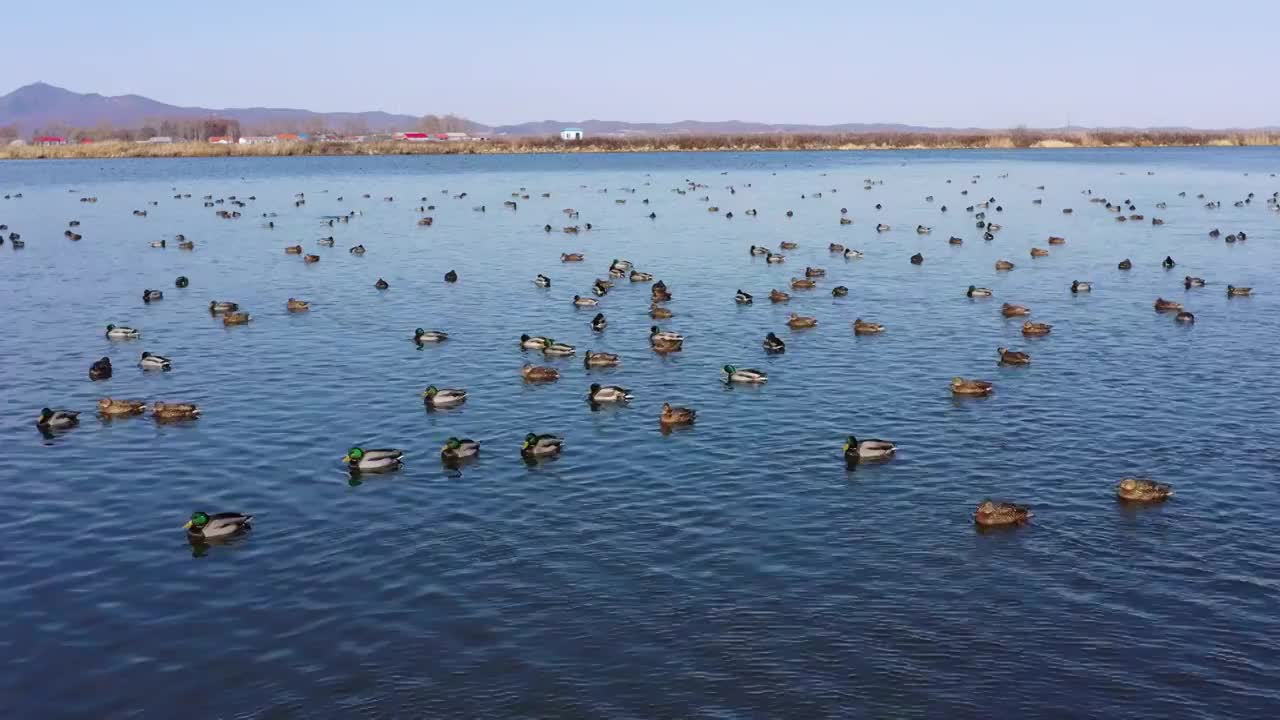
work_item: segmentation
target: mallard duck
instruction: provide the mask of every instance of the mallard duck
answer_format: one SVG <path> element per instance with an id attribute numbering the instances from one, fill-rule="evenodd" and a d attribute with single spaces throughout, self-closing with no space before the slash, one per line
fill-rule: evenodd
<path id="1" fill-rule="evenodd" d="M 1162 263 L 1162 265 L 1166 270 L 1171 269 L 1177 265 L 1170 255 L 1166 257 Z"/>
<path id="2" fill-rule="evenodd" d="M 963 244 L 963 238 L 953 236 L 948 239 L 948 244 L 958 246 Z"/>
<path id="3" fill-rule="evenodd" d="M 427 331 L 420 327 L 415 329 L 413 337 L 414 342 L 420 345 L 427 343 L 437 343 L 446 341 L 449 336 L 447 332 L 431 330 L 433 331 Z"/>
<path id="4" fill-rule="evenodd" d="M 762 344 L 766 352 L 775 354 L 785 352 L 785 343 L 772 332 L 770 332 L 765 337 Z"/>
<path id="5" fill-rule="evenodd" d="M 652 319 L 668 319 L 673 317 L 673 312 L 670 310 L 655 303 L 651 307 L 649 314 Z"/>
<path id="6" fill-rule="evenodd" d="M 319 262 L 321 258 L 319 255 L 310 254 L 303 256 L 304 263 L 310 264 Z"/>
<path id="7" fill-rule="evenodd" d="M 325 238 L 321 238 L 317 240 L 317 244 L 328 247 L 333 247 L 335 244 L 335 238 L 331 236 Z"/>
<path id="8" fill-rule="evenodd" d="M 731 384 L 763 384 L 768 381 L 768 377 L 766 373 L 759 370 L 748 368 L 739 369 L 731 365 L 727 365 L 722 369 L 726 376 L 726 383 Z"/>
<path id="9" fill-rule="evenodd" d="M 142 352 L 139 365 L 143 370 L 158 371 L 167 371 L 171 370 L 171 362 L 168 358 L 147 352 Z"/>
<path id="10" fill-rule="evenodd" d="M 932 232 L 932 229 L 933 228 L 921 225 L 918 225 L 916 229 L 917 234 L 928 234 Z"/>
<path id="11" fill-rule="evenodd" d="M 155 419 L 163 421 L 170 420 L 190 420 L 198 418 L 201 413 L 200 409 L 197 405 L 188 403 L 167 403 L 156 401 L 152 407 L 152 414 Z"/>
<path id="12" fill-rule="evenodd" d="M 608 293 L 612 285 L 605 284 L 598 280 L 592 285 L 592 293 L 598 297 L 602 297 L 608 294 Z"/>
<path id="13" fill-rule="evenodd" d="M 1025 321 L 1022 330 L 1023 336 L 1035 336 L 1046 335 L 1051 332 L 1052 325 L 1045 323 L 1040 323 L 1029 321 Z"/>
<path id="14" fill-rule="evenodd" d="M 603 313 L 599 313 L 591 320 L 591 327 L 593 331 L 600 332 L 604 331 L 606 328 L 608 323 Z"/>
<path id="15" fill-rule="evenodd" d="M 766 257 L 766 262 L 769 264 L 780 264 L 785 262 L 785 258 L 783 255 L 770 253 Z"/>
<path id="16" fill-rule="evenodd" d="M 185 276 L 178 276 L 175 280 L 175 288 L 184 288 L 188 287 L 189 283 L 189 279 Z"/>
<path id="17" fill-rule="evenodd" d="M 375 282 L 375 288 L 379 290 L 385 290 L 389 288 L 389 285 L 384 279 L 380 278 Z"/>
<path id="18" fill-rule="evenodd" d="M 971 396 L 985 396 L 991 394 L 994 388 L 991 382 L 979 380 L 967 379 L 960 377 L 954 377 L 951 381 L 951 389 L 954 395 Z"/>
<path id="19" fill-rule="evenodd" d="M 178 248 L 182 250 L 187 250 L 189 251 L 194 250 L 194 241 L 180 241 L 178 244 Z M 79 239 L 79 235 L 77 235 L 71 239 Z"/>
<path id="20" fill-rule="evenodd" d="M 234 312 L 240 308 L 237 303 L 224 301 L 211 301 L 209 305 L 209 310 L 211 314 L 220 314 Z"/>
<path id="21" fill-rule="evenodd" d="M 1071 292 L 1074 294 L 1091 292 L 1092 287 L 1090 282 L 1084 282 L 1076 280 L 1073 280 L 1071 287 Z"/>
<path id="22" fill-rule="evenodd" d="M 1171 486 L 1159 483 L 1149 479 L 1131 478 L 1123 478 L 1116 486 L 1116 492 L 1118 499 L 1128 502 L 1147 503 L 1162 502 L 1175 494 Z"/>
<path id="23" fill-rule="evenodd" d="M 286 254 L 302 254 L 303 249 L 301 245 L 295 245 L 293 246 L 287 246 L 284 250 Z"/>
<path id="24" fill-rule="evenodd" d="M 539 336 L 531 336 L 527 334 L 522 334 L 520 340 L 520 346 L 524 349 L 541 349 L 547 344 L 547 338 Z"/>
<path id="25" fill-rule="evenodd" d="M 226 539 L 251 530 L 251 522 L 254 516 L 233 512 L 216 513 L 211 515 L 202 511 L 192 513 L 190 520 L 183 526 L 189 539 L 194 540 Z"/>
<path id="26" fill-rule="evenodd" d="M 102 380 L 112 377 L 113 371 L 110 359 L 104 356 L 99 360 L 91 364 L 89 371 L 89 378 L 92 380 Z"/>
<path id="27" fill-rule="evenodd" d="M 1041 248 L 1032 248 L 1030 251 L 1030 256 L 1033 258 L 1041 257 L 1045 257 L 1049 255 L 1049 251 L 1045 249 Z"/>
<path id="28" fill-rule="evenodd" d="M 1180 311 L 1175 317 L 1175 321 L 1182 323 L 1191 324 L 1195 322 L 1195 317 L 1192 313 L 1185 311 Z"/>
<path id="29" fill-rule="evenodd" d="M 1027 507 L 1004 502 L 985 500 L 978 507 L 973 517 L 975 524 L 985 527 L 1017 525 L 1023 524 L 1033 517 L 1033 513 Z"/>
<path id="30" fill-rule="evenodd" d="M 1007 317 L 1025 316 L 1031 314 L 1031 310 L 1027 307 L 1008 303 L 1004 303 L 1001 308 L 1002 316 Z"/>
<path id="31" fill-rule="evenodd" d="M 588 402 L 595 404 L 604 404 L 623 403 L 628 402 L 633 399 L 633 395 L 630 390 L 619 386 L 602 386 L 599 384 L 592 384 L 589 389 Z"/>
<path id="32" fill-rule="evenodd" d="M 433 385 L 429 385 L 423 393 L 424 403 L 428 406 L 435 408 L 442 408 L 453 407 L 464 403 L 467 397 L 467 391 L 463 389 L 440 389 Z"/>
<path id="33" fill-rule="evenodd" d="M 480 448 L 480 443 L 470 439 L 461 439 L 450 436 L 441 450 L 441 458 L 445 461 L 459 461 L 473 458 L 478 455 Z"/>
<path id="34" fill-rule="evenodd" d="M 143 294 L 142 298 L 145 304 L 161 300 L 163 299 L 163 291 L 146 289 Z"/>
<path id="35" fill-rule="evenodd" d="M 106 338 L 114 340 L 136 339 L 140 337 L 140 332 L 134 328 L 109 324 L 106 328 Z"/>
<path id="36" fill-rule="evenodd" d="M 882 324 L 874 322 L 866 321 L 860 318 L 856 318 L 853 324 L 855 335 L 862 335 L 879 334 L 884 332 L 885 328 Z"/>
<path id="37" fill-rule="evenodd" d="M 565 263 L 574 262 L 582 262 L 585 258 L 584 254 L 578 253 L 561 253 L 561 261 Z"/>
<path id="38" fill-rule="evenodd" d="M 998 271 L 1012 271 L 1015 267 L 1014 263 L 1006 260 L 1000 259 L 995 264 L 995 269 Z"/>
<path id="39" fill-rule="evenodd" d="M 1130 270 L 1132 267 L 1132 262 L 1127 258 L 1123 260 L 1118 264 L 1118 270 Z"/>
<path id="40" fill-rule="evenodd" d="M 798 248 L 798 243 L 789 241 L 782 241 L 778 244 L 781 250 L 790 250 Z"/>
<path id="41" fill-rule="evenodd" d="M 1163 298 L 1157 298 L 1153 305 L 1156 312 L 1162 312 L 1181 311 L 1183 308 L 1182 304 L 1177 302 L 1164 300 Z"/>
<path id="42" fill-rule="evenodd" d="M 247 324 L 251 318 L 250 314 L 241 312 L 229 312 L 224 314 L 223 315 L 223 322 L 224 326 L 241 325 Z"/>
<path id="43" fill-rule="evenodd" d="M 455 270 L 451 269 L 445 273 L 444 278 L 445 282 L 450 283 L 455 283 L 458 279 L 458 275 Z"/>
<path id="44" fill-rule="evenodd" d="M 735 296 L 735 303 L 745 305 L 753 304 L 753 296 L 739 289 L 738 289 Z"/>
<path id="45" fill-rule="evenodd" d="M 586 351 L 584 358 L 584 368 L 603 367 L 612 367 L 616 366 L 620 363 L 620 359 L 618 355 L 605 352 L 598 352 Z"/>
<path id="46" fill-rule="evenodd" d="M 988 288 L 970 285 L 966 292 L 967 297 L 973 298 L 976 297 L 989 297 L 993 295 L 993 292 Z"/>
<path id="47" fill-rule="evenodd" d="M 540 274 L 536 276 L 533 282 L 537 287 L 544 288 L 551 288 L 551 280 L 545 275 Z"/>
<path id="48" fill-rule="evenodd" d="M 592 307 L 597 306 L 599 301 L 594 298 L 588 298 L 575 295 L 573 298 L 573 305 L 577 307 Z"/>
<path id="49" fill-rule="evenodd" d="M 522 378 L 527 382 L 549 382 L 558 380 L 559 376 L 559 371 L 554 368 L 536 366 L 530 363 L 526 363 L 521 370 Z"/>
<path id="50" fill-rule="evenodd" d="M 1251 295 L 1252 291 L 1252 287 L 1237 287 L 1233 285 L 1228 285 L 1226 293 L 1228 297 L 1242 297 Z"/>
<path id="51" fill-rule="evenodd" d="M 535 458 L 544 458 L 559 455 L 562 449 L 563 440 L 556 436 L 548 434 L 541 435 L 533 433 L 528 433 L 523 441 L 521 451 L 522 456 L 528 459 Z"/>
<path id="52" fill-rule="evenodd" d="M 166 248 L 166 240 L 162 239 L 162 240 L 150 242 L 150 246 L 153 248 Z"/>
<path id="53" fill-rule="evenodd" d="M 911 264 L 917 265 L 921 265 L 924 261 L 924 257 L 921 253 L 917 253 L 912 255 L 910 259 Z"/>
<path id="54" fill-rule="evenodd" d="M 572 345 L 556 342 L 551 339 L 547 339 L 544 343 L 542 351 L 546 357 L 567 357 L 576 354 L 576 349 Z"/>
<path id="55" fill-rule="evenodd" d="M 666 286 L 660 281 L 651 287 L 651 300 L 654 302 L 666 302 L 672 299 L 671 293 L 667 290 Z"/>
<path id="56" fill-rule="evenodd" d="M 833 288 L 832 291 L 832 297 L 843 297 L 848 295 L 849 289 L 845 286 L 841 285 Z"/>
<path id="57" fill-rule="evenodd" d="M 630 270 L 629 282 L 648 282 L 653 280 L 653 275 L 649 273 L 634 270 Z"/>
<path id="58" fill-rule="evenodd" d="M 1065 238 L 1057 236 L 1050 236 L 1047 241 L 1049 245 L 1062 245 L 1066 243 Z"/>
<path id="59" fill-rule="evenodd" d="M 107 397 L 99 400 L 97 405 L 98 413 L 105 416 L 134 415 L 145 413 L 146 405 L 145 401 L 127 400 L 120 400 Z"/>
<path id="60" fill-rule="evenodd" d="M 843 255 L 845 259 L 859 259 L 865 256 L 864 255 L 863 252 L 850 248 L 848 248 L 843 251 Z"/>
<path id="61" fill-rule="evenodd" d="M 817 322 L 816 318 L 805 316 L 801 316 L 795 313 L 791 313 L 786 324 L 793 329 L 798 329 L 811 328 L 816 326 Z"/>
<path id="62" fill-rule="evenodd" d="M 633 263 L 627 260 L 614 258 L 610 265 L 610 270 L 617 270 L 624 273 L 632 269 L 633 267 Z"/>
<path id="63" fill-rule="evenodd" d="M 1189 276 L 1185 276 L 1184 281 L 1184 287 L 1187 289 L 1203 287 L 1207 284 L 1202 278 Z"/>
<path id="64" fill-rule="evenodd" d="M 361 244 L 359 244 L 350 248 L 349 249 L 349 253 L 355 255 L 362 255 L 366 253 L 366 248 Z"/>
<path id="65" fill-rule="evenodd" d="M 1031 363 L 1031 357 L 1028 353 L 1017 351 L 1013 351 L 1000 346 L 997 350 L 1001 364 L 1012 365 L 1026 365 Z"/>
<path id="66" fill-rule="evenodd" d="M 825 277 L 826 273 L 825 269 L 818 267 L 805 267 L 805 277 L 810 278 Z"/>
<path id="67" fill-rule="evenodd" d="M 656 326 L 652 326 L 650 337 L 651 343 L 657 343 L 661 342 L 672 343 L 682 343 L 684 339 L 680 334 L 672 331 L 665 331 L 660 329 Z"/>
<path id="68" fill-rule="evenodd" d="M 674 407 L 669 404 L 664 402 L 660 418 L 660 423 L 664 426 L 686 425 L 694 423 L 696 416 L 696 411 L 690 408 Z"/>
<path id="69" fill-rule="evenodd" d="M 799 290 L 816 288 L 816 282 L 808 279 L 792 278 L 791 281 L 791 285 L 792 289 L 797 289 Z"/>
<path id="70" fill-rule="evenodd" d="M 888 224 L 879 223 L 876 228 L 877 232 L 886 232 L 892 229 Z"/>
<path id="71" fill-rule="evenodd" d="M 771 251 L 768 248 L 752 244 L 749 251 L 752 256 L 764 256 L 769 255 Z"/>
<path id="72" fill-rule="evenodd" d="M 841 244 L 835 243 L 829 243 L 829 252 L 836 253 L 842 253 L 845 251 L 845 247 Z"/>
<path id="73" fill-rule="evenodd" d="M 358 447 L 352 447 L 341 460 L 352 473 L 375 472 L 387 472 L 399 469 L 402 465 L 402 451 L 398 449 L 372 449 L 368 450 Z"/>
<path id="74" fill-rule="evenodd" d="M 39 429 L 63 429 L 73 427 L 79 424 L 78 416 L 80 412 L 64 410 L 52 410 L 46 407 L 42 409 L 36 424 Z"/>
<path id="75" fill-rule="evenodd" d="M 894 456 L 896 452 L 896 447 L 892 442 L 879 439 L 868 439 L 859 441 L 855 436 L 850 435 L 843 447 L 844 456 L 847 462 L 854 463 L 863 460 L 883 460 Z"/>

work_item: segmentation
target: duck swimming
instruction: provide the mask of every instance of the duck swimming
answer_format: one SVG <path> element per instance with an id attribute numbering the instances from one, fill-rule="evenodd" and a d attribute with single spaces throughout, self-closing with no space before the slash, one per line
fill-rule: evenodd
<path id="1" fill-rule="evenodd" d="M 288 298 L 286 305 L 287 312 L 304 312 L 309 311 L 309 303 L 305 301 L 292 298 Z"/>
<path id="2" fill-rule="evenodd" d="M 1040 336 L 1050 334 L 1052 325 L 1045 323 L 1040 323 L 1029 321 L 1025 321 L 1022 330 L 1023 336 Z"/>
<path id="3" fill-rule="evenodd" d="M 289 246 L 284 249 L 286 254 L 302 254 L 302 249 L 301 245 L 295 245 L 293 246 Z"/>
<path id="4" fill-rule="evenodd" d="M 690 408 L 674 407 L 669 404 L 664 402 L 660 418 L 660 424 L 665 426 L 686 425 L 694 423 L 696 419 L 696 411 Z"/>
<path id="5" fill-rule="evenodd" d="M 144 413 L 146 408 L 145 402 L 132 400 L 118 400 L 107 397 L 99 400 L 97 404 L 98 413 L 104 416 L 136 415 Z"/>
<path id="6" fill-rule="evenodd" d="M 46 407 L 42 409 L 36 424 L 37 428 L 44 430 L 53 430 L 70 428 L 79 424 L 78 416 L 80 412 L 64 410 L 52 410 Z"/>
<path id="7" fill-rule="evenodd" d="M 1185 276 L 1184 281 L 1184 285 L 1185 289 L 1204 287 L 1206 283 L 1202 278 L 1189 276 Z"/>
<path id="8" fill-rule="evenodd" d="M 817 325 L 817 321 L 814 317 L 802 316 L 795 313 L 791 313 L 786 324 L 793 329 L 803 329 L 815 327 Z"/>
<path id="9" fill-rule="evenodd" d="M 248 324 L 251 318 L 250 314 L 241 312 L 229 312 L 224 314 L 223 315 L 223 326 L 242 325 Z"/>
<path id="10" fill-rule="evenodd" d="M 1030 256 L 1034 258 L 1041 257 L 1046 257 L 1049 255 L 1049 251 L 1045 249 L 1039 248 L 1032 248 L 1030 251 Z"/>
<path id="11" fill-rule="evenodd" d="M 633 399 L 634 396 L 630 390 L 619 386 L 602 386 L 597 383 L 590 386 L 587 399 L 589 403 L 596 404 L 605 404 L 626 403 Z"/>
<path id="12" fill-rule="evenodd" d="M 594 298 L 587 298 L 576 295 L 573 298 L 573 304 L 577 307 L 592 307 L 597 306 L 599 301 Z"/>
<path id="13" fill-rule="evenodd" d="M 751 245 L 749 251 L 751 256 L 762 256 L 769 255 L 771 251 L 767 248 L 761 246 Z"/>
<path id="14" fill-rule="evenodd" d="M 864 254 L 860 251 L 850 248 L 843 250 L 843 255 L 845 259 L 856 259 L 864 257 Z"/>
<path id="15" fill-rule="evenodd" d="M 780 264 L 785 262 L 785 256 L 778 254 L 776 254 L 769 252 L 766 257 L 766 262 L 769 264 Z"/>
<path id="16" fill-rule="evenodd" d="M 620 359 L 618 355 L 605 352 L 598 352 L 586 351 L 584 358 L 584 367 L 588 368 L 601 367 L 614 367 L 620 364 Z"/>
<path id="17" fill-rule="evenodd" d="M 1126 259 L 1121 261 L 1118 265 L 1118 269 L 1123 270 L 1129 270 L 1132 268 L 1132 264 L 1130 260 L 1126 258 Z"/>
<path id="18" fill-rule="evenodd" d="M 526 363 L 521 370 L 521 374 L 524 381 L 529 382 L 552 382 L 559 379 L 559 371 L 554 368 L 536 366 L 530 363 Z"/>
<path id="19" fill-rule="evenodd" d="M 917 265 L 921 265 L 924 261 L 924 257 L 921 253 L 917 253 L 912 255 L 910 259 L 911 264 Z"/>
<path id="20" fill-rule="evenodd" d="M 833 288 L 832 291 L 832 297 L 843 297 L 848 295 L 849 289 L 845 286 L 841 285 Z"/>
<path id="21" fill-rule="evenodd" d="M 816 285 L 815 281 L 809 279 L 791 278 L 791 289 L 811 289 L 817 286 Z"/>
<path id="22" fill-rule="evenodd" d="M 1195 323 L 1195 317 L 1192 313 L 1185 311 L 1180 311 L 1175 317 L 1175 321 L 1180 323 L 1191 324 Z"/>
<path id="23" fill-rule="evenodd" d="M 960 377 L 954 377 L 951 381 L 951 389 L 954 395 L 969 396 L 986 396 L 991 394 L 994 390 L 993 383 L 980 380 L 967 379 Z"/>
<path id="24" fill-rule="evenodd" d="M 785 352 L 785 343 L 772 332 L 770 332 L 765 337 L 762 344 L 766 352 L 775 354 Z"/>
<path id="25" fill-rule="evenodd" d="M 1009 271 L 1014 269 L 1015 265 L 1011 262 L 1006 260 L 1000 259 L 995 264 L 995 269 L 998 271 Z"/>
<path id="26" fill-rule="evenodd" d="M 114 340 L 136 339 L 140 337 L 140 332 L 134 328 L 109 324 L 106 329 L 106 338 Z"/>
<path id="27" fill-rule="evenodd" d="M 473 458 L 478 455 L 480 448 L 480 443 L 470 439 L 461 439 L 450 436 L 441 450 L 441 457 L 444 462 L 454 462 L 461 461 Z"/>
<path id="28" fill-rule="evenodd" d="M 973 517 L 976 524 L 985 527 L 1020 525 L 1025 523 L 1034 515 L 1028 507 L 1008 503 L 985 500 L 978 507 Z"/>
<path id="29" fill-rule="evenodd" d="M 1065 238 L 1057 236 L 1050 236 L 1048 239 L 1048 244 L 1053 245 L 1064 245 L 1066 242 Z"/>
<path id="30" fill-rule="evenodd" d="M 591 327 L 593 331 L 601 332 L 607 328 L 607 320 L 603 314 L 604 313 L 599 313 L 591 320 Z"/>
<path id="31" fill-rule="evenodd" d="M 970 285 L 966 292 L 967 297 L 971 298 L 980 297 L 990 297 L 994 294 L 989 288 L 981 287 L 977 287 L 973 285 Z"/>
<path id="32" fill-rule="evenodd" d="M 444 276 L 445 282 L 452 283 L 456 283 L 458 279 L 458 276 L 455 270 L 450 269 Z"/>
<path id="33" fill-rule="evenodd" d="M 422 328 L 416 328 L 413 337 L 413 341 L 419 345 L 430 343 L 439 343 L 448 340 L 449 336 L 447 332 L 439 331 L 427 331 Z"/>
<path id="34" fill-rule="evenodd" d="M 748 368 L 740 369 L 731 365 L 727 365 L 722 369 L 726 376 L 726 384 L 763 384 L 768 381 L 768 377 L 766 373 L 762 371 Z"/>
<path id="35" fill-rule="evenodd" d="M 1171 269 L 1177 265 L 1171 257 L 1171 256 L 1167 256 L 1162 263 L 1162 265 L 1166 270 Z"/>
<path id="36" fill-rule="evenodd" d="M 238 304 L 233 302 L 219 301 L 211 301 L 209 305 L 209 310 L 211 314 L 219 314 L 233 312 L 237 311 L 239 308 Z"/>
<path id="37" fill-rule="evenodd" d="M 143 352 L 138 365 L 144 370 L 155 371 L 167 371 L 171 370 L 171 361 L 167 358 L 147 352 Z"/>
<path id="38" fill-rule="evenodd" d="M 1076 280 L 1073 280 L 1071 287 L 1071 292 L 1074 294 L 1091 292 L 1092 287 L 1090 282 L 1084 282 Z"/>
<path id="39" fill-rule="evenodd" d="M 428 406 L 434 408 L 448 408 L 463 404 L 467 397 L 467 391 L 463 389 L 440 389 L 433 385 L 429 385 L 423 393 L 424 403 Z"/>
<path id="40" fill-rule="evenodd" d="M 533 281 L 536 286 L 542 288 L 551 288 L 551 281 L 546 275 L 539 274 Z"/>
<path id="41" fill-rule="evenodd" d="M 143 296 L 143 302 L 148 304 L 152 302 L 162 300 L 163 298 L 163 293 L 158 290 L 149 290 L 144 290 Z"/>
<path id="42" fill-rule="evenodd" d="M 403 452 L 397 449 L 374 449 L 366 450 L 359 447 L 352 447 L 341 460 L 352 473 L 359 473 L 370 472 L 374 473 L 395 471 L 401 467 Z"/>
<path id="43" fill-rule="evenodd" d="M 194 404 L 184 403 L 167 403 L 156 401 L 152 407 L 152 416 L 159 421 L 184 420 L 193 420 L 198 418 L 201 413 L 200 408 Z"/>
<path id="44" fill-rule="evenodd" d="M 98 380 L 109 379 L 113 373 L 113 369 L 109 358 L 104 356 L 99 360 L 93 363 L 89 370 L 89 378 L 94 381 Z"/>
<path id="45" fill-rule="evenodd" d="M 1226 293 L 1228 297 L 1243 297 L 1251 295 L 1252 291 L 1252 287 L 1239 287 L 1232 285 L 1228 285 Z"/>
<path id="46" fill-rule="evenodd" d="M 523 441 L 521 451 L 522 456 L 527 459 L 546 458 L 560 455 L 562 448 L 563 440 L 555 435 L 528 433 Z"/>
<path id="47" fill-rule="evenodd" d="M 882 324 L 863 320 L 860 318 L 856 318 L 853 324 L 855 335 L 866 335 L 883 333 L 886 330 Z"/>
<path id="48" fill-rule="evenodd" d="M 659 305 L 655 302 L 651 306 L 649 314 L 652 319 L 668 319 L 673 317 L 673 311 Z"/>
<path id="49" fill-rule="evenodd" d="M 1154 303 L 1154 308 L 1156 312 L 1162 312 L 1181 311 L 1183 308 L 1182 304 L 1177 302 L 1164 300 L 1163 298 L 1157 298 Z"/>
<path id="50" fill-rule="evenodd" d="M 1116 492 L 1118 499 L 1128 502 L 1143 503 L 1162 502 L 1175 494 L 1171 486 L 1153 481 L 1149 479 L 1131 478 L 1124 478 L 1116 486 Z"/>
<path id="51" fill-rule="evenodd" d="M 635 270 L 631 270 L 629 276 L 629 282 L 648 282 L 653 280 L 653 275 L 649 273 Z"/>
<path id="52" fill-rule="evenodd" d="M 576 349 L 572 345 L 556 342 L 551 339 L 547 339 L 544 343 L 542 350 L 545 356 L 550 357 L 567 357 L 576 354 Z"/>
<path id="53" fill-rule="evenodd" d="M 565 263 L 574 262 L 582 262 L 586 257 L 580 253 L 561 253 L 561 261 Z"/>
<path id="54" fill-rule="evenodd" d="M 867 439 L 859 441 L 855 436 L 849 435 L 843 447 L 843 451 L 846 462 L 850 464 L 868 460 L 872 461 L 889 459 L 895 455 L 896 447 L 892 442 L 879 439 Z"/>
<path id="55" fill-rule="evenodd" d="M 753 298 L 750 294 L 738 289 L 735 296 L 735 303 L 743 305 L 748 305 L 753 304 Z"/>
<path id="56" fill-rule="evenodd" d="M 1031 363 L 1031 357 L 1028 353 L 1010 350 L 1000 346 L 997 350 L 999 357 L 999 363 L 1007 365 L 1027 365 Z"/>
<path id="57" fill-rule="evenodd" d="M 218 539 L 225 539 L 242 534 L 250 530 L 253 516 L 234 512 L 215 513 L 211 515 L 201 511 L 192 513 L 190 520 L 183 526 L 189 539 L 195 541 Z"/>
<path id="58" fill-rule="evenodd" d="M 779 303 L 788 302 L 790 299 L 790 295 L 778 289 L 772 289 L 769 296 L 772 303 Z"/>
<path id="59" fill-rule="evenodd" d="M 798 248 L 798 243 L 790 241 L 781 241 L 779 244 L 781 250 L 792 250 Z"/>
<path id="60" fill-rule="evenodd" d="M 387 290 L 389 287 L 389 285 L 384 279 L 380 278 L 375 282 L 375 288 L 379 290 Z"/>

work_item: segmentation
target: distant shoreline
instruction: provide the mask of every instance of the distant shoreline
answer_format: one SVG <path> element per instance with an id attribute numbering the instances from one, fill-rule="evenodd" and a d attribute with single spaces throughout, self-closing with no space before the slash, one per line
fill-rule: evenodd
<path id="1" fill-rule="evenodd" d="M 367 143 L 295 141 L 258 144 L 215 144 L 204 142 L 186 142 L 165 144 L 107 141 L 83 144 L 0 146 L 0 160 L 172 158 L 442 155 L 487 155 L 577 153 L 837 151 L 918 150 L 1203 147 L 1280 147 L 1280 132 L 1256 131 L 1228 132 L 1165 132 L 1079 131 L 1052 133 L 1033 131 L 1014 131 L 997 133 L 902 133 L 729 135 L 637 137 L 601 137 L 572 142 L 543 137 L 427 142 L 384 141 Z"/>

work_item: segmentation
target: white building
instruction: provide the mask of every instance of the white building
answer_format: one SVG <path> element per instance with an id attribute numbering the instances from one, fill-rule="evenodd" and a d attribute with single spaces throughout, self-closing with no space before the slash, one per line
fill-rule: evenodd
<path id="1" fill-rule="evenodd" d="M 560 136 L 563 141 L 581 141 L 584 137 L 584 131 L 579 128 L 566 128 L 561 131 Z"/>

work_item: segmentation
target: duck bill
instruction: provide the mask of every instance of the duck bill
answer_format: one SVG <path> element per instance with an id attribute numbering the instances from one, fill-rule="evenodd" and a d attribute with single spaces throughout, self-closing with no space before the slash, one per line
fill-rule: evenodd
<path id="1" fill-rule="evenodd" d="M 184 530 L 189 530 L 193 527 L 193 523 L 191 521 L 187 521 L 184 526 Z"/>
<path id="2" fill-rule="evenodd" d="M 345 463 L 349 463 L 351 459 L 350 456 L 344 455 L 341 460 L 341 462 Z"/>

